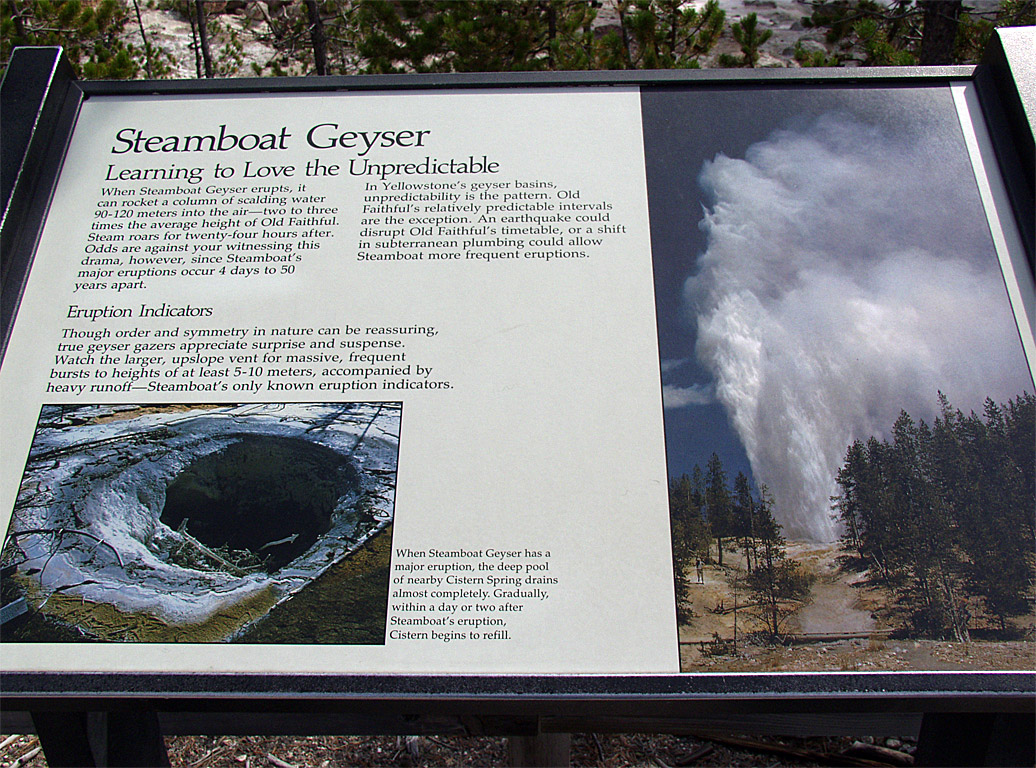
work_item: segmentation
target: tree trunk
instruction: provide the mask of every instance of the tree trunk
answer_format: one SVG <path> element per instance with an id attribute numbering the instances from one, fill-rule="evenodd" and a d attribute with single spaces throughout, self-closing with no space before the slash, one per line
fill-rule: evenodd
<path id="1" fill-rule="evenodd" d="M 153 79 L 153 74 L 151 65 L 152 49 L 147 40 L 145 28 L 143 23 L 139 4 L 139 0 L 133 0 L 133 3 L 145 53 L 145 69 L 148 79 Z"/>
<path id="2" fill-rule="evenodd" d="M 14 27 L 15 36 L 20 39 L 24 39 L 26 36 L 26 32 L 22 17 L 21 16 L 17 4 L 10 3 L 11 20 Z"/>
<path id="3" fill-rule="evenodd" d="M 919 60 L 920 65 L 941 65 L 953 63 L 953 55 L 963 0 L 921 0 L 918 4 L 923 11 L 923 28 Z"/>
<path id="4" fill-rule="evenodd" d="M 941 579 L 948 606 L 949 615 L 955 639 L 959 642 L 965 643 L 970 641 L 970 633 L 967 626 L 967 617 L 963 615 L 958 604 L 957 595 L 949 576 L 944 573 Z"/>
<path id="5" fill-rule="evenodd" d="M 194 55 L 196 70 L 196 77 L 200 79 L 203 75 L 200 51 L 200 43 L 198 39 L 196 18 L 188 8 L 187 16 L 190 24 L 192 40 L 192 48 Z"/>
<path id="6" fill-rule="evenodd" d="M 737 655 L 738 625 L 738 589 L 735 582 L 734 592 L 733 629 L 733 645 L 732 649 L 735 656 Z"/>
<path id="7" fill-rule="evenodd" d="M 677 57 L 676 51 L 678 39 L 677 35 L 680 16 L 679 8 L 671 7 L 669 36 L 670 54 L 674 62 Z"/>
<path id="8" fill-rule="evenodd" d="M 627 26 L 625 23 L 625 6 L 621 1 L 617 6 L 621 36 L 622 45 L 626 68 L 631 69 L 633 68 L 631 48 Z M 721 560 L 723 556 L 720 556 L 720 564 L 722 564 Z"/>
<path id="9" fill-rule="evenodd" d="M 207 26 L 204 5 L 204 0 L 195 0 L 195 8 L 197 19 L 199 42 L 199 46 L 203 60 L 205 77 L 210 78 L 214 77 L 213 69 L 207 31 Z"/>
<path id="10" fill-rule="evenodd" d="M 319 11 L 316 0 L 306 0 L 305 4 L 310 24 L 310 32 L 313 49 L 316 74 L 320 76 L 327 75 L 327 55 L 323 24 Z"/>
<path id="11" fill-rule="evenodd" d="M 547 47 L 548 69 L 555 70 L 555 62 L 554 55 L 557 32 L 557 11 L 552 2 L 547 1 L 545 7 L 547 22 Z"/>

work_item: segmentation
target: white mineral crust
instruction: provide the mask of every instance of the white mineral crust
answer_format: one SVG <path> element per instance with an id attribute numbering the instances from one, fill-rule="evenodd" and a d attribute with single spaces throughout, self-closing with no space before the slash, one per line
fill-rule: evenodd
<path id="1" fill-rule="evenodd" d="M 98 424 L 82 424 L 83 420 L 120 412 L 125 406 L 91 406 L 75 409 L 46 407 L 29 458 L 16 506 L 12 533 L 41 529 L 49 533 L 25 533 L 15 538 L 28 559 L 19 568 L 37 581 L 43 596 L 57 591 L 112 605 L 126 612 L 146 612 L 174 624 L 193 624 L 272 585 L 281 602 L 386 526 L 393 513 L 394 484 L 382 474 L 395 472 L 401 409 L 395 404 L 354 404 L 344 412 L 342 404 L 247 404 L 219 408 L 155 413 Z M 185 468 L 199 458 L 226 448 L 244 434 L 308 440 L 351 458 L 360 475 L 360 490 L 337 499 L 330 529 L 305 552 L 274 573 L 256 572 L 243 575 L 184 567 L 171 562 L 168 555 L 184 542 L 183 535 L 160 521 L 168 485 Z M 357 515 L 355 504 L 364 490 L 377 491 L 369 496 L 371 517 Z"/>

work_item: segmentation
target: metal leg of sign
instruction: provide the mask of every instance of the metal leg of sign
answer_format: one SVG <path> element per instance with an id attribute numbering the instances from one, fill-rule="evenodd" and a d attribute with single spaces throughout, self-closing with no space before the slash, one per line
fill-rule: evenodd
<path id="1" fill-rule="evenodd" d="M 48 764 L 52 768 L 71 768 L 80 767 L 89 768 L 97 765 L 88 737 L 87 714 L 83 712 L 33 712 L 32 717 L 34 727 Z"/>
<path id="2" fill-rule="evenodd" d="M 1009 766 L 1032 765 L 1036 762 L 1036 723 L 1031 713 L 926 713 L 923 718 L 918 741 L 916 766 Z"/>
<path id="3" fill-rule="evenodd" d="M 48 764 L 52 768 L 98 768 L 105 766 L 124 768 L 135 766 L 143 768 L 166 768 L 170 765 L 159 727 L 157 713 L 145 710 L 138 712 L 35 712 L 32 716 L 34 726 Z"/>
<path id="4" fill-rule="evenodd" d="M 567 768 L 570 764 L 571 740 L 571 734 L 563 733 L 539 733 L 532 736 L 516 736 L 508 737 L 508 748 L 509 764 L 514 768 L 530 766 L 540 766 L 554 768 L 559 766 Z"/>
<path id="5" fill-rule="evenodd" d="M 107 713 L 106 733 L 107 759 L 106 765 L 114 767 L 146 766 L 148 768 L 168 768 L 170 764 L 160 729 L 157 713 L 151 709 L 138 712 L 123 712 L 119 711 Z"/>

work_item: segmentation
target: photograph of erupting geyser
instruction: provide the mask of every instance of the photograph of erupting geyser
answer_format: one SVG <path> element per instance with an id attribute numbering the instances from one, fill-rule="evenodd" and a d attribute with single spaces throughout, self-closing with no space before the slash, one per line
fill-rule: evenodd
<path id="1" fill-rule="evenodd" d="M 3 642 L 155 642 L 379 645 L 384 643 L 401 406 L 392 402 L 324 403 L 45 405 L 42 409 L 2 551 L 2 603 L 20 607 L 20 614 L 3 624 Z"/>
<path id="2" fill-rule="evenodd" d="M 968 154 L 952 92 L 947 88 L 770 88 L 649 91 L 642 96 L 664 413 L 681 669 L 688 672 L 886 672 L 904 670 L 1030 670 L 1036 650 L 1033 445 L 1036 410 L 1031 362 L 1027 360 Z"/>

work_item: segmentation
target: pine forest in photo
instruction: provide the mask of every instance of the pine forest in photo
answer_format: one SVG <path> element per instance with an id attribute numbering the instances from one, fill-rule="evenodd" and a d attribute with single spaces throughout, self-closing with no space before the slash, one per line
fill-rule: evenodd
<path id="1" fill-rule="evenodd" d="M 852 671 L 1030 669 L 1034 661 L 1035 506 L 1033 454 L 1036 429 L 1034 388 L 949 89 L 834 88 L 809 92 L 762 88 L 643 95 L 681 662 L 683 671 Z M 733 119 L 750 108 L 754 122 Z"/>

